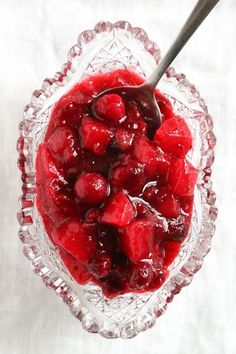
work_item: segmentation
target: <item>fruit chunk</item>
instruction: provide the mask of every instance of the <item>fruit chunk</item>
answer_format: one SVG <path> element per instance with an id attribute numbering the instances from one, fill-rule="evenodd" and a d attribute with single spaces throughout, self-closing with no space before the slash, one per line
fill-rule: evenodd
<path id="1" fill-rule="evenodd" d="M 99 122 L 94 119 L 88 117 L 84 117 L 86 118 L 83 118 L 82 123 L 80 128 L 80 132 L 82 140 L 83 146 L 98 155 L 104 155 L 109 145 L 114 134 L 111 131 L 108 126 L 103 123 Z"/>
<path id="2" fill-rule="evenodd" d="M 96 249 L 96 245 L 94 241 L 83 227 L 83 224 L 77 219 L 69 219 L 59 227 L 55 231 L 53 235 L 53 239 L 56 244 L 60 246 L 78 260 L 83 263 L 89 260 L 95 253 Z"/>
<path id="3" fill-rule="evenodd" d="M 167 120 L 163 122 L 159 129 L 155 132 L 154 140 L 161 148 L 165 152 L 173 155 L 177 157 L 184 157 L 191 148 L 192 146 L 192 140 L 191 133 L 186 123 L 183 119 L 179 117 L 175 117 Z"/>
<path id="4" fill-rule="evenodd" d="M 134 146 L 134 151 L 133 151 L 135 156 L 139 161 L 145 165 L 145 169 L 148 174 L 150 175 L 161 174 L 166 173 L 169 167 L 169 161 L 162 151 L 146 138 L 141 136 L 140 138 L 140 136 L 135 139 Z"/>
<path id="5" fill-rule="evenodd" d="M 123 151 L 127 150 L 131 147 L 133 140 L 133 134 L 124 129 L 117 129 L 117 130 L 115 133 L 115 137 L 116 143 L 119 149 Z"/>
<path id="6" fill-rule="evenodd" d="M 143 119 L 138 109 L 137 104 L 133 101 L 127 103 L 127 118 L 125 122 L 124 123 L 125 127 L 134 132 L 137 133 L 137 132 L 142 135 L 145 135 L 147 131 L 147 124 Z"/>
<path id="7" fill-rule="evenodd" d="M 47 142 L 47 143 L 49 150 L 54 158 L 58 161 L 67 165 L 72 165 L 76 163 L 78 163 L 78 156 L 79 148 L 72 130 L 70 128 L 66 127 L 58 127 L 50 137 Z"/>
<path id="8" fill-rule="evenodd" d="M 120 236 L 120 241 L 122 250 L 131 261 L 136 263 L 143 259 L 148 258 L 149 254 L 152 252 L 154 243 L 154 230 L 155 228 L 153 224 L 146 219 L 138 219 L 140 220 L 135 220 L 128 225 L 123 231 Z"/>
<path id="9" fill-rule="evenodd" d="M 80 199 L 82 201 L 91 206 L 99 204 L 103 202 L 108 195 L 109 193 L 109 188 L 108 184 L 106 180 L 101 174 L 93 172 L 89 173 L 81 174 L 78 178 L 75 184 L 74 189 L 75 193 Z"/>
<path id="10" fill-rule="evenodd" d="M 95 112 L 99 117 L 116 122 L 118 122 L 122 120 L 125 116 L 126 112 L 125 111 L 125 103 L 122 97 L 117 94 L 105 94 L 96 100 L 94 107 Z"/>
<path id="11" fill-rule="evenodd" d="M 177 218 L 180 214 L 180 208 L 178 199 L 173 195 L 168 187 L 164 186 L 165 187 L 159 187 L 156 191 L 154 197 L 153 195 L 152 203 L 155 207 L 164 217 L 171 218 Z"/>
<path id="12" fill-rule="evenodd" d="M 168 175 L 168 180 L 167 180 L 171 189 L 176 195 L 183 196 L 190 196 L 194 194 L 194 189 L 197 179 L 197 175 L 198 173 L 196 169 L 190 162 L 185 159 L 173 159 L 171 163 L 171 164 Z"/>
<path id="13" fill-rule="evenodd" d="M 119 227 L 123 227 L 129 224 L 131 220 L 135 217 L 135 210 L 131 202 L 128 197 L 125 193 L 121 191 L 121 192 L 118 193 L 113 195 L 108 201 L 105 207 L 102 212 L 101 217 L 100 219 L 102 223 L 109 224 Z"/>

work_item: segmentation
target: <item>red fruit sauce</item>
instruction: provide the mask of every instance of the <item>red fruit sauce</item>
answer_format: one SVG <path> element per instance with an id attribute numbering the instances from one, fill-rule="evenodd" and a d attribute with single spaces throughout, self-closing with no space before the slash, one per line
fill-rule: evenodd
<path id="1" fill-rule="evenodd" d="M 197 177 L 197 171 L 186 158 L 186 154 L 192 147 L 192 139 L 190 131 L 184 119 L 175 115 L 168 99 L 157 90 L 155 94 L 162 114 L 162 124 L 160 128 L 151 132 L 152 139 L 150 139 L 150 128 L 136 102 L 127 102 L 116 94 L 106 95 L 98 99 L 94 107 L 96 119 L 91 108 L 91 102 L 98 93 L 109 88 L 124 85 L 134 85 L 142 83 L 143 79 L 133 72 L 126 70 L 117 70 L 88 77 L 76 85 L 57 102 L 52 111 L 46 135 L 38 150 L 36 163 L 37 191 L 37 206 L 51 241 L 59 247 L 61 258 L 71 274 L 78 283 L 83 284 L 92 281 L 100 286 L 107 297 L 112 297 L 129 292 L 139 293 L 158 289 L 168 277 L 168 268 L 178 254 L 182 243 L 187 236 L 191 220 L 194 189 Z"/>

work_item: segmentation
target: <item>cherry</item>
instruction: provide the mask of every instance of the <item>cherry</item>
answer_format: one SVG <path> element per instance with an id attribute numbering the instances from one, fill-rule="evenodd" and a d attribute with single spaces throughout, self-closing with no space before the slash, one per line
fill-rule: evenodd
<path id="1" fill-rule="evenodd" d="M 104 118 L 111 121 L 118 122 L 124 119 L 125 119 L 125 103 L 122 97 L 116 94 L 105 94 L 96 100 L 94 107 L 95 112 L 99 117 Z"/>
<path id="2" fill-rule="evenodd" d="M 163 122 L 161 126 L 156 132 L 154 137 L 154 141 L 156 141 L 159 146 L 167 153 L 171 154 L 178 157 L 184 157 L 189 150 L 191 149 L 192 145 L 192 140 L 191 133 L 187 125 L 183 119 L 179 117 L 174 117 L 176 118 L 169 119 Z"/>

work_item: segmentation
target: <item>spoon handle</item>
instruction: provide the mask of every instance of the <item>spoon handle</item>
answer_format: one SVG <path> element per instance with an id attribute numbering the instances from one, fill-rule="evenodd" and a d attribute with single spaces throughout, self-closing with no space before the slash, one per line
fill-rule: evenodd
<path id="1" fill-rule="evenodd" d="M 154 89 L 166 70 L 194 33 L 210 12 L 219 1 L 220 0 L 199 0 L 186 22 L 176 39 L 153 73 L 149 76 L 144 85 L 149 87 L 150 89 L 154 90 Z"/>

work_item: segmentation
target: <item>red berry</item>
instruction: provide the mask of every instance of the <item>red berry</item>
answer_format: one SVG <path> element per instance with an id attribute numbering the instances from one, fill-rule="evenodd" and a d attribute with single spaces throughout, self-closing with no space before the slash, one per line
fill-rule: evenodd
<path id="1" fill-rule="evenodd" d="M 129 284 L 131 289 L 134 290 L 139 290 L 144 289 L 153 281 L 155 273 L 154 272 L 153 266 L 151 264 L 152 260 L 147 260 L 149 261 L 141 261 L 136 265 L 134 267 L 130 280 Z"/>
<path id="2" fill-rule="evenodd" d="M 118 122 L 125 118 L 125 103 L 122 97 L 116 94 L 105 94 L 96 100 L 94 108 L 95 112 L 99 117 L 116 122 Z"/>
<path id="3" fill-rule="evenodd" d="M 138 136 L 135 140 L 134 145 L 134 155 L 139 161 L 145 165 L 145 171 L 150 175 L 155 175 L 166 173 L 169 167 L 169 161 L 168 159 L 161 150 L 157 147 L 150 141 L 147 138 Z"/>
<path id="4" fill-rule="evenodd" d="M 53 235 L 53 239 L 56 244 L 60 246 L 78 260 L 83 263 L 89 260 L 95 253 L 96 249 L 96 245 L 93 239 L 90 237 L 88 232 L 83 228 L 83 224 L 77 219 L 70 219 L 64 223 L 59 227 L 55 231 Z"/>
<path id="5" fill-rule="evenodd" d="M 88 263 L 88 267 L 91 273 L 95 276 L 101 278 L 99 277 L 104 277 L 108 275 L 111 268 L 111 257 L 106 253 L 98 252 L 100 253 L 96 253 L 96 255 L 91 258 Z"/>
<path id="6" fill-rule="evenodd" d="M 147 131 L 147 124 L 143 119 L 139 111 L 136 103 L 132 101 L 130 102 L 128 102 L 127 114 L 127 118 L 125 122 L 124 121 L 124 126 L 128 129 L 136 133 L 138 133 L 141 135 L 145 135 Z"/>
<path id="7" fill-rule="evenodd" d="M 108 126 L 103 123 L 100 122 L 88 117 L 84 117 L 86 118 L 83 118 L 82 123 L 80 128 L 80 132 L 82 140 L 83 146 L 98 155 L 104 155 L 111 141 L 114 134 L 111 131 Z"/>
<path id="8" fill-rule="evenodd" d="M 89 173 L 81 174 L 78 178 L 74 186 L 74 189 L 75 193 L 80 199 L 82 201 L 89 205 L 96 205 L 102 203 L 108 195 L 109 193 L 109 187 L 107 182 L 105 178 L 101 175 L 98 173 L 93 172 Z"/>
<path id="9" fill-rule="evenodd" d="M 131 147 L 133 140 L 133 134 L 124 129 L 117 129 L 117 130 L 115 133 L 115 137 L 116 143 L 119 149 L 123 151 L 127 150 Z"/>
<path id="10" fill-rule="evenodd" d="M 47 142 L 47 143 L 49 150 L 55 159 L 60 162 L 67 165 L 73 165 L 77 163 L 78 163 L 78 155 L 79 149 L 77 140 L 74 133 L 71 128 L 65 127 L 58 127 L 50 137 Z"/>
<path id="11" fill-rule="evenodd" d="M 175 194 L 179 196 L 190 196 L 194 194 L 194 190 L 197 179 L 197 175 L 198 173 L 195 167 L 189 162 L 185 159 L 173 159 L 171 163 L 171 164 L 168 175 L 168 182 L 170 187 L 174 194 Z"/>
<path id="12" fill-rule="evenodd" d="M 135 220 L 128 225 L 123 231 L 120 235 L 120 239 L 121 247 L 123 251 L 130 260 L 135 263 L 141 260 L 148 258 L 153 249 L 154 241 L 154 236 L 155 226 L 146 219 L 138 219 L 140 220 Z"/>
<path id="13" fill-rule="evenodd" d="M 108 201 L 105 207 L 102 211 L 101 218 L 100 217 L 101 222 L 106 224 L 110 224 L 117 227 L 123 227 L 129 224 L 131 220 L 135 217 L 135 210 L 131 202 L 128 197 L 125 193 L 121 191 L 121 192 L 118 193 L 113 195 Z"/>
<path id="14" fill-rule="evenodd" d="M 179 157 L 184 157 L 187 153 L 192 147 L 192 138 L 191 133 L 186 123 L 183 119 L 179 117 L 174 117 L 176 118 L 169 119 L 163 122 L 163 123 L 160 127 L 156 132 L 154 137 L 154 141 L 160 146 L 163 151 L 169 154 Z"/>
<path id="15" fill-rule="evenodd" d="M 89 222 L 93 222 L 97 221 L 97 220 L 99 216 L 99 209 L 92 208 L 91 210 L 90 208 L 86 214 L 86 220 Z"/>

